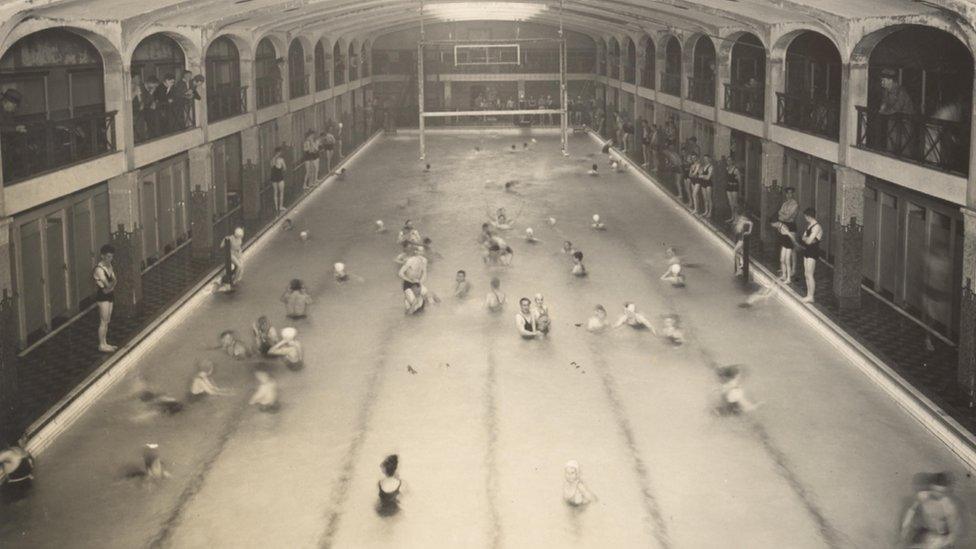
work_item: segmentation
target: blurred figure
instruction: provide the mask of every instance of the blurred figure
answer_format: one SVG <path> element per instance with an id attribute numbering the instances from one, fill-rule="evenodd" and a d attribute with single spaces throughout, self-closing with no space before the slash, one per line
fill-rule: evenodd
<path id="1" fill-rule="evenodd" d="M 916 475 L 917 491 L 901 522 L 901 538 L 902 546 L 908 549 L 950 549 L 954 548 L 963 527 L 958 505 L 950 491 L 951 481 L 947 473 L 941 473 Z"/>
<path id="2" fill-rule="evenodd" d="M 613 325 L 612 327 L 616 329 L 626 324 L 634 329 L 643 330 L 653 330 L 651 323 L 642 313 L 637 312 L 635 303 L 629 302 L 624 304 L 624 312 Z"/>
<path id="3" fill-rule="evenodd" d="M 27 496 L 31 488 L 33 479 L 34 461 L 30 453 L 26 450 L 19 446 L 13 445 L 0 452 L 0 470 L 7 480 L 0 487 L 0 501 L 5 505 L 16 503 Z"/>
<path id="4" fill-rule="evenodd" d="M 536 244 L 542 242 L 535 237 L 534 230 L 530 227 L 525 229 L 525 234 L 524 238 L 527 243 L 532 244 Z"/>
<path id="5" fill-rule="evenodd" d="M 142 449 L 143 463 L 139 466 L 130 466 L 128 471 L 124 474 L 125 478 L 142 480 L 146 485 L 150 485 L 156 482 L 170 477 L 170 473 L 165 469 L 162 461 L 159 455 L 159 448 L 158 444 L 152 443 L 146 443 Z"/>
<path id="6" fill-rule="evenodd" d="M 233 392 L 219 388 L 213 380 L 214 362 L 204 359 L 197 362 L 198 371 L 192 379 L 188 395 L 187 402 L 197 402 L 209 396 L 228 395 Z"/>
<path id="7" fill-rule="evenodd" d="M 595 230 L 601 231 L 606 229 L 605 224 L 601 220 L 600 216 L 597 214 L 593 214 L 592 219 L 591 228 Z"/>
<path id="8" fill-rule="evenodd" d="M 734 274 L 738 276 L 744 272 L 745 248 L 747 244 L 748 238 L 751 234 L 753 229 L 753 222 L 747 216 L 740 214 L 735 214 L 733 222 L 733 227 L 736 238 L 736 243 L 733 252 L 734 259 L 733 260 Z"/>
<path id="9" fill-rule="evenodd" d="M 312 303 L 312 299 L 308 293 L 304 283 L 299 279 L 292 279 L 280 299 L 285 304 L 286 310 L 286 316 L 290 319 L 297 320 L 307 318 L 307 308 Z"/>
<path id="10" fill-rule="evenodd" d="M 238 360 L 242 360 L 249 357 L 249 353 L 246 346 L 235 331 L 231 330 L 226 330 L 219 335 L 219 348 L 223 350 L 228 356 Z"/>
<path id="11" fill-rule="evenodd" d="M 280 339 L 277 331 L 266 316 L 262 315 L 255 322 L 252 326 L 253 348 L 254 354 L 260 356 L 267 356 L 270 350 Z"/>
<path id="12" fill-rule="evenodd" d="M 602 305 L 599 304 L 594 307 L 593 315 L 587 320 L 587 330 L 592 333 L 599 333 L 605 331 L 610 325 L 607 319 L 607 312 Z"/>
<path id="13" fill-rule="evenodd" d="M 599 176 L 598 165 L 599 164 L 593 163 L 590 170 L 588 170 L 587 174 L 591 176 Z"/>
<path id="14" fill-rule="evenodd" d="M 504 293 L 500 291 L 500 279 L 494 276 L 490 281 L 490 289 L 486 297 L 485 304 L 489 311 L 494 312 L 500 311 L 504 306 L 506 297 Z"/>
<path id="15" fill-rule="evenodd" d="M 376 510 L 379 515 L 383 517 L 390 517 L 395 515 L 400 511 L 399 502 L 399 498 L 402 486 L 402 482 L 397 473 L 398 465 L 398 455 L 394 454 L 386 457 L 381 464 L 381 469 L 383 473 L 383 477 L 378 481 L 378 501 L 376 506 Z"/>
<path id="16" fill-rule="evenodd" d="M 375 223 L 376 230 L 374 231 L 377 233 L 385 233 L 387 229 L 386 228 L 384 222 L 381 220 L 376 220 Z"/>
<path id="17" fill-rule="evenodd" d="M 278 394 L 277 383 L 269 373 L 260 369 L 254 372 L 258 385 L 249 402 L 250 405 L 257 405 L 259 410 L 266 413 L 276 413 L 280 408 L 280 404 L 278 400 Z"/>
<path id="18" fill-rule="evenodd" d="M 281 339 L 268 350 L 268 355 L 282 358 L 287 368 L 294 372 L 304 369 L 303 356 L 303 349 L 301 343 L 296 339 L 298 333 L 296 328 L 292 327 L 284 327 L 281 332 Z"/>
<path id="19" fill-rule="evenodd" d="M 422 239 L 418 230 L 414 228 L 412 221 L 408 219 L 404 223 L 403 227 L 399 232 L 397 238 L 397 243 L 402 244 L 405 242 L 418 246 L 422 244 Z"/>
<path id="20" fill-rule="evenodd" d="M 679 346 L 683 344 L 684 340 L 684 336 L 683 332 L 679 326 L 679 319 L 677 315 L 668 315 L 664 317 L 664 327 L 659 331 L 655 331 L 656 335 L 665 339 L 673 346 Z"/>
<path id="21" fill-rule="evenodd" d="M 471 289 L 471 285 L 466 278 L 466 272 L 463 270 L 459 270 L 456 274 L 454 296 L 459 299 L 465 299 L 468 295 Z"/>
<path id="22" fill-rule="evenodd" d="M 574 460 L 569 460 L 565 466 L 565 480 L 563 490 L 563 497 L 565 502 L 572 507 L 579 507 L 584 506 L 596 500 L 595 496 L 590 492 L 581 479 L 580 465 Z"/>
<path id="23" fill-rule="evenodd" d="M 440 301 L 438 297 L 427 289 L 424 285 L 419 283 L 413 283 L 404 288 L 404 302 L 406 314 L 411 315 L 422 311 L 424 308 L 429 297 L 436 303 Z"/>
<path id="24" fill-rule="evenodd" d="M 732 365 L 718 368 L 717 373 L 719 379 L 722 383 L 721 392 L 721 401 L 716 411 L 720 415 L 738 415 L 744 412 L 748 412 L 756 409 L 758 405 L 749 400 L 741 386 L 742 370 L 738 365 Z"/>
<path id="25" fill-rule="evenodd" d="M 576 250 L 578 251 L 573 252 L 572 257 L 573 264 L 571 272 L 574 276 L 580 277 L 584 277 L 588 275 L 588 272 L 583 262 L 583 252 Z"/>
<path id="26" fill-rule="evenodd" d="M 666 250 L 666 255 L 669 265 L 665 273 L 661 276 L 660 280 L 670 282 L 673 287 L 681 288 L 685 286 L 685 278 L 682 271 L 682 263 L 676 248 L 669 246 Z"/>

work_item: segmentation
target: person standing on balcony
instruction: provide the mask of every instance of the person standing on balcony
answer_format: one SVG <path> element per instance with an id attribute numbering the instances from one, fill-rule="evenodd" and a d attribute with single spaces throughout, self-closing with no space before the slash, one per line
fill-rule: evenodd
<path id="1" fill-rule="evenodd" d="M 157 114 L 158 116 L 157 133 L 149 137 L 156 137 L 167 134 L 173 131 L 177 125 L 176 121 L 181 118 L 182 106 L 182 95 L 178 94 L 176 88 L 176 81 L 173 74 L 166 74 L 163 79 L 162 85 L 156 88 L 154 93 L 156 101 Z"/>
<path id="2" fill-rule="evenodd" d="M 186 87 L 183 100 L 183 128 L 191 128 L 195 126 L 195 102 L 203 99 L 199 91 L 206 79 L 201 75 L 193 76 L 190 71 L 184 71 L 183 76 L 183 82 Z"/>
<path id="3" fill-rule="evenodd" d="M 898 72 L 894 69 L 886 68 L 881 71 L 882 100 L 878 111 L 885 121 L 886 135 L 886 144 L 888 152 L 900 155 L 912 152 L 907 149 L 912 141 L 913 125 L 907 117 L 916 114 L 915 107 L 909 94 L 897 80 Z"/>
<path id="4" fill-rule="evenodd" d="M 146 138 L 147 129 L 143 101 L 143 86 L 141 74 L 133 74 L 131 80 L 130 98 L 132 106 L 134 141 L 137 143 L 144 141 Z"/>
<path id="5" fill-rule="evenodd" d="M 160 113 L 157 92 L 160 86 L 159 80 L 154 76 L 151 75 L 146 78 L 142 93 L 141 103 L 143 116 L 145 121 L 145 138 L 150 139 L 160 134 Z"/>

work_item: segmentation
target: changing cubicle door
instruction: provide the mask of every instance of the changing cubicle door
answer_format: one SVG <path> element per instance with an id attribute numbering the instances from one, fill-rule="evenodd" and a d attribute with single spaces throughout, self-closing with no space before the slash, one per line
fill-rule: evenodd
<path id="1" fill-rule="evenodd" d="M 69 304 L 67 244 L 66 224 L 64 210 L 48 215 L 45 219 L 45 260 L 47 276 L 48 325 L 52 328 L 59 326 L 69 319 Z"/>

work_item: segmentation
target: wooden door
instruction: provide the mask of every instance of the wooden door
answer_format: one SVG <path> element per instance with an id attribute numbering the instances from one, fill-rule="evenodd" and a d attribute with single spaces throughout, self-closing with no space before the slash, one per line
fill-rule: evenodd
<path id="1" fill-rule="evenodd" d="M 878 199 L 879 191 L 871 187 L 866 186 L 864 190 L 864 210 L 863 233 L 862 266 L 862 274 L 876 289 L 878 278 L 878 246 L 879 230 Z"/>
<path id="2" fill-rule="evenodd" d="M 880 218 L 879 229 L 879 288 L 883 295 L 894 300 L 895 296 L 900 295 L 900 283 L 903 277 L 903 271 L 899 268 L 900 264 L 898 209 L 899 200 L 897 196 L 883 192 L 879 192 L 879 212 Z"/>
<path id="3" fill-rule="evenodd" d="M 160 244 L 158 230 L 158 219 L 156 185 L 156 173 L 152 173 L 143 179 L 140 196 L 141 208 L 141 215 L 143 226 L 143 237 L 144 259 L 158 259 L 159 255 Z"/>
<path id="4" fill-rule="evenodd" d="M 72 245 L 71 250 L 71 264 L 73 299 L 75 305 L 79 308 L 85 307 L 91 303 L 91 297 L 94 291 L 94 286 L 92 282 L 92 274 L 94 266 L 94 258 L 92 216 L 90 199 L 86 199 L 75 203 L 72 207 L 71 224 Z"/>
<path id="5" fill-rule="evenodd" d="M 169 253 L 175 246 L 176 237 L 175 237 L 173 180 L 172 165 L 160 169 L 157 173 L 156 189 L 157 193 L 157 216 L 159 243 L 161 254 Z"/>
<path id="6" fill-rule="evenodd" d="M 910 202 L 906 202 L 907 215 L 906 230 L 906 242 L 903 265 L 899 265 L 899 270 L 905 272 L 904 291 L 903 297 L 906 307 L 916 315 L 923 311 L 922 297 L 924 292 L 924 288 L 926 271 L 930 264 L 927 257 L 927 213 L 925 208 Z"/>
<path id="7" fill-rule="evenodd" d="M 46 280 L 44 272 L 43 249 L 41 230 L 42 221 L 38 218 L 20 225 L 20 292 L 23 311 L 23 335 L 29 341 L 34 341 L 46 332 Z"/>
<path id="8" fill-rule="evenodd" d="M 48 295 L 48 325 L 53 328 L 62 324 L 69 319 L 68 263 L 67 254 L 67 227 L 64 210 L 48 215 L 45 219 L 45 258 L 47 277 L 46 287 Z"/>

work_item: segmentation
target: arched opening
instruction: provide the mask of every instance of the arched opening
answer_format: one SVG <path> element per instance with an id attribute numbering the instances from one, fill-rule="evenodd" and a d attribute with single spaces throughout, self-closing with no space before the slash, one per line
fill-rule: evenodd
<path id="1" fill-rule="evenodd" d="M 954 36 L 942 30 L 919 26 L 907 26 L 884 37 L 871 51 L 868 66 L 869 88 L 866 105 L 858 106 L 858 146 L 947 171 L 968 174 L 973 72 L 973 57 L 968 48 Z"/>
<path id="2" fill-rule="evenodd" d="M 667 39 L 665 55 L 665 65 L 664 70 L 661 75 L 661 91 L 668 94 L 676 96 L 680 96 L 681 92 L 681 45 L 676 37 L 672 36 Z"/>
<path id="3" fill-rule="evenodd" d="M 330 57 L 326 53 L 326 49 L 322 40 L 319 40 L 316 44 L 314 50 L 314 60 L 315 74 L 316 90 L 321 91 L 330 88 L 330 83 L 331 77 L 330 72 Z"/>
<path id="4" fill-rule="evenodd" d="M 777 123 L 789 127 L 831 139 L 837 141 L 839 133 L 840 98 L 842 68 L 840 54 L 835 46 L 827 37 L 812 31 L 804 31 L 790 43 L 786 53 L 786 73 L 785 92 L 777 92 Z"/>
<path id="5" fill-rule="evenodd" d="M 604 76 L 607 74 L 606 48 L 604 42 L 601 40 L 597 40 L 596 43 L 597 70 L 597 74 Z"/>
<path id="6" fill-rule="evenodd" d="M 254 65 L 256 78 L 257 108 L 264 108 L 282 102 L 282 86 L 283 80 L 275 47 L 270 39 L 266 37 L 260 41 L 255 53 L 255 61 Z"/>
<path id="7" fill-rule="evenodd" d="M 207 49 L 205 60 L 205 67 L 207 79 L 207 113 L 209 122 L 214 122 L 247 112 L 246 101 L 246 86 L 242 86 L 240 70 L 240 53 L 234 41 L 225 35 L 213 41 Z"/>
<path id="8" fill-rule="evenodd" d="M 289 47 L 288 58 L 289 86 L 289 97 L 293 99 L 299 97 L 306 96 L 309 92 L 309 87 L 308 76 L 305 69 L 304 49 L 300 40 L 296 38 L 291 43 Z"/>
<path id="9" fill-rule="evenodd" d="M 370 76 L 371 72 L 369 49 L 369 45 L 368 42 L 364 42 L 360 50 L 360 55 L 359 59 L 360 65 L 360 76 L 361 78 Z"/>
<path id="10" fill-rule="evenodd" d="M 756 36 L 746 33 L 737 39 L 731 48 L 730 80 L 725 86 L 725 109 L 729 111 L 760 119 L 764 119 L 765 76 L 766 54 L 763 44 Z"/>
<path id="11" fill-rule="evenodd" d="M 345 83 L 345 62 L 344 57 L 340 43 L 338 41 L 333 48 L 333 73 L 335 85 L 341 85 Z"/>
<path id="12" fill-rule="evenodd" d="M 693 48 L 693 57 L 692 74 L 689 78 L 688 98 L 698 103 L 713 106 L 715 101 L 716 55 L 714 46 L 709 36 L 699 36 Z"/>
<path id="13" fill-rule="evenodd" d="M 351 42 L 348 47 L 348 77 L 350 82 L 354 81 L 359 79 L 358 54 L 356 47 L 355 42 Z"/>
<path id="14" fill-rule="evenodd" d="M 636 48 L 632 39 L 628 37 L 625 42 L 626 58 L 624 66 L 624 81 L 633 85 L 636 81 Z"/>
<path id="15" fill-rule="evenodd" d="M 649 38 L 645 38 L 644 43 L 644 56 L 641 79 L 641 85 L 646 88 L 651 89 L 656 89 L 656 47 L 653 41 Z"/>
<path id="16" fill-rule="evenodd" d="M 115 150 L 114 112 L 105 113 L 104 68 L 102 56 L 93 44 L 74 32 L 61 28 L 43 30 L 21 38 L 8 49 L 0 60 L 0 104 L 3 123 L 0 127 L 0 145 L 2 149 L 4 184 L 9 185 L 37 174 L 107 153 Z"/>
<path id="17" fill-rule="evenodd" d="M 608 56 L 609 78 L 615 79 L 619 79 L 620 55 L 620 47 L 619 43 L 615 37 L 611 37 L 609 41 Z"/>
<path id="18" fill-rule="evenodd" d="M 195 101 L 201 99 L 192 74 L 185 69 L 185 55 L 179 44 L 169 36 L 160 33 L 144 38 L 134 50 L 131 63 L 134 136 L 134 142 L 139 143 L 185 130 L 195 126 Z"/>

